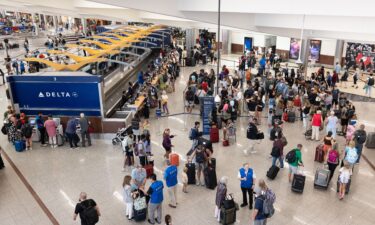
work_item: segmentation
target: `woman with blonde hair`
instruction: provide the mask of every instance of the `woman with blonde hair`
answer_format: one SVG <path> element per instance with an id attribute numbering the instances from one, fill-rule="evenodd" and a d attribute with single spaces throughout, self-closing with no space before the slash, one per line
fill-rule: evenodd
<path id="1" fill-rule="evenodd" d="M 126 216 L 130 221 L 133 217 L 133 199 L 132 195 L 131 178 L 132 180 L 131 176 L 127 175 L 124 178 L 122 186 L 123 188 L 123 200 L 125 204 L 125 209 Z"/>
<path id="2" fill-rule="evenodd" d="M 165 90 L 162 91 L 161 100 L 161 104 L 163 109 L 163 113 L 166 113 L 167 115 L 169 114 L 168 103 L 168 98 L 167 94 Z"/>

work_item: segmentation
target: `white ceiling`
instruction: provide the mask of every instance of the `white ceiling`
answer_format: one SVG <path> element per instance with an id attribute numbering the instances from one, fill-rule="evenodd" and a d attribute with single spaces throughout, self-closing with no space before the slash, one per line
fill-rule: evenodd
<path id="1" fill-rule="evenodd" d="M 312 1 L 302 0 L 222 0 L 221 24 L 228 29 L 235 28 L 250 31 L 290 37 L 299 37 L 302 25 L 303 15 L 305 15 L 304 31 L 304 38 L 319 38 L 353 40 L 373 42 L 375 35 L 375 16 L 373 12 L 375 5 L 375 0 L 361 0 L 360 4 L 349 0 L 316 0 Z M 122 21 L 139 21 L 159 23 L 184 27 L 215 28 L 218 16 L 217 12 L 218 0 L 90 0 L 0 0 L 0 9 L 16 10 L 27 12 L 39 12 L 50 14 L 64 15 L 87 18 L 91 17 Z"/>

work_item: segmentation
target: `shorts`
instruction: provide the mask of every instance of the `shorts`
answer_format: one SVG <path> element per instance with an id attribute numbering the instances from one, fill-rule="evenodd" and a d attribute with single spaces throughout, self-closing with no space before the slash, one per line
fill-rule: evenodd
<path id="1" fill-rule="evenodd" d="M 189 101 L 185 100 L 185 106 L 187 107 L 191 107 L 195 104 L 194 103 L 193 101 Z"/>
<path id="2" fill-rule="evenodd" d="M 133 129 L 133 131 L 132 129 L 133 135 L 138 136 L 140 135 L 140 130 L 139 129 L 137 130 Z"/>
<path id="3" fill-rule="evenodd" d="M 341 126 L 345 126 L 348 125 L 348 119 L 341 119 Z"/>
<path id="4" fill-rule="evenodd" d="M 205 163 L 200 163 L 196 162 L 196 169 L 199 170 L 204 170 L 205 166 Z"/>
<path id="5" fill-rule="evenodd" d="M 293 166 L 289 164 L 289 173 L 292 174 L 296 174 L 298 169 L 298 167 L 297 166 Z"/>

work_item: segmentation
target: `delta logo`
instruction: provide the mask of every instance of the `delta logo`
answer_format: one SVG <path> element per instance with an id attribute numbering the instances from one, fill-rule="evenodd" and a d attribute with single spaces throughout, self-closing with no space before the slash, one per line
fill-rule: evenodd
<path id="1" fill-rule="evenodd" d="M 38 97 L 41 98 L 69 98 L 73 97 L 76 98 L 78 97 L 78 93 L 76 92 L 39 92 Z"/>

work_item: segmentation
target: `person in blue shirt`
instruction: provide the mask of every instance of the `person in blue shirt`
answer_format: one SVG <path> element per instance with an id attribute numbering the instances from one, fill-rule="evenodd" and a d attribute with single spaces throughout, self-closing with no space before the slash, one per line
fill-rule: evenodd
<path id="1" fill-rule="evenodd" d="M 269 190 L 267 186 L 263 180 L 261 178 L 259 181 L 259 187 L 258 187 L 254 189 L 255 195 L 255 203 L 254 210 L 252 214 L 252 220 L 255 222 L 252 224 L 257 225 L 266 225 L 267 223 L 267 218 L 265 214 L 264 215 L 263 210 L 264 198 L 265 200 L 267 190 Z"/>
<path id="2" fill-rule="evenodd" d="M 157 176 L 155 174 L 151 174 L 150 177 L 152 183 L 149 188 L 146 194 L 150 196 L 150 200 L 148 206 L 148 218 L 149 216 L 148 222 L 151 224 L 155 224 L 155 221 L 159 224 L 161 224 L 162 214 L 163 191 L 164 186 L 162 181 L 157 180 Z M 155 210 L 157 213 L 157 218 L 155 219 Z"/>
<path id="3" fill-rule="evenodd" d="M 199 131 L 200 123 L 201 122 L 196 121 L 193 128 L 192 127 L 189 135 L 190 136 L 189 138 L 193 141 L 192 146 L 191 150 L 192 149 L 194 149 L 198 144 L 198 138 L 202 136 L 202 132 Z"/>
<path id="4" fill-rule="evenodd" d="M 167 165 L 168 165 L 164 172 L 164 177 L 170 198 L 170 201 L 169 206 L 173 208 L 176 208 L 177 206 L 177 184 L 178 182 L 177 178 L 178 172 L 177 168 L 175 165 L 171 165 L 171 163 L 168 159 L 167 161 Z"/>
<path id="5" fill-rule="evenodd" d="M 141 87 L 144 83 L 144 76 L 142 71 L 139 71 L 138 74 L 138 79 L 137 77 L 138 83 Z"/>
<path id="6" fill-rule="evenodd" d="M 79 138 L 77 134 L 76 133 L 78 123 L 76 119 L 73 117 L 71 117 L 68 121 L 67 123 L 66 130 L 65 132 L 68 138 L 70 146 L 71 149 L 78 148 L 78 142 Z"/>
<path id="7" fill-rule="evenodd" d="M 22 61 L 20 61 L 20 74 L 23 75 L 21 74 L 25 73 L 25 63 Z"/>
<path id="8" fill-rule="evenodd" d="M 45 143 L 46 135 L 46 128 L 44 126 L 44 121 L 43 116 L 41 112 L 39 112 L 35 119 L 36 126 L 40 134 L 40 138 L 41 144 L 44 148 L 45 147 L 48 145 Z"/>
<path id="9" fill-rule="evenodd" d="M 242 168 L 239 169 L 238 176 L 239 179 L 243 197 L 243 202 L 240 207 L 244 207 L 248 205 L 247 197 L 247 193 L 249 196 L 249 200 L 250 206 L 249 204 L 249 209 L 252 209 L 253 207 L 253 190 L 255 182 L 256 176 L 252 168 L 250 168 L 248 163 L 244 163 Z"/>

